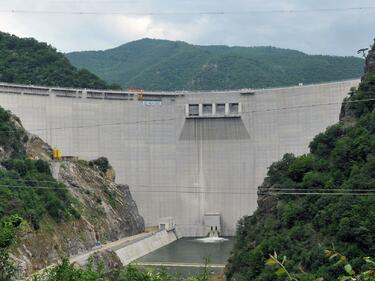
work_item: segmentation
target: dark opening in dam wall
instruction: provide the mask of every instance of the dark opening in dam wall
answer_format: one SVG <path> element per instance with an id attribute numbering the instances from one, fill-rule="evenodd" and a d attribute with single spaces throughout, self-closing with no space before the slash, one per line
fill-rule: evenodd
<path id="1" fill-rule="evenodd" d="M 229 140 L 233 139 L 237 140 L 242 139 L 249 139 L 250 136 L 244 124 L 240 118 L 224 118 L 222 119 L 216 118 L 214 119 L 187 119 L 184 125 L 179 138 L 180 141 L 196 141 L 200 140 L 204 141 L 221 140 Z"/>
<path id="2" fill-rule="evenodd" d="M 360 80 L 351 80 L 331 83 L 283 88 L 247 91 L 199 92 L 145 92 L 140 95 L 128 92 L 53 88 L 0 84 L 0 104 L 20 117 L 26 129 L 38 135 L 53 146 L 61 149 L 63 155 L 74 155 L 87 160 L 103 156 L 108 157 L 116 172 L 117 182 L 129 184 L 132 193 L 147 226 L 156 226 L 161 217 L 174 217 L 178 233 L 182 236 L 204 236 L 208 233 L 203 218 L 208 214 L 219 214 L 222 236 L 234 235 L 238 219 L 255 211 L 257 199 L 257 187 L 262 183 L 269 165 L 288 152 L 299 154 L 308 153 L 308 144 L 316 134 L 337 122 L 342 101 L 352 86 L 357 86 Z"/>

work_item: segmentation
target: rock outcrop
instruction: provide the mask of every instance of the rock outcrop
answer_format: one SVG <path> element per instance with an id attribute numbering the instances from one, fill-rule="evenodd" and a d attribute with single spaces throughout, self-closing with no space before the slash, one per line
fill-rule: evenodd
<path id="1" fill-rule="evenodd" d="M 362 76 L 360 88 L 356 89 L 354 88 L 350 89 L 349 96 L 345 98 L 342 104 L 339 119 L 342 124 L 346 126 L 351 126 L 355 125 L 357 120 L 356 116 L 355 111 L 356 104 L 354 102 L 359 99 L 362 100 L 373 99 L 372 91 L 369 91 L 369 87 L 373 87 L 374 82 L 375 62 L 375 39 L 374 44 L 370 46 L 369 51 L 366 57 L 364 69 L 364 75 Z M 371 111 L 372 103 L 369 101 L 364 105 L 368 106 L 368 111 Z M 362 97 L 358 97 L 360 94 Z M 366 93 L 364 97 L 364 92 Z"/>
<path id="2" fill-rule="evenodd" d="M 130 235 L 136 234 L 144 230 L 144 223 L 143 218 L 139 215 L 137 207 L 131 195 L 127 185 L 119 185 L 109 179 L 95 167 L 91 167 L 86 161 L 67 161 L 52 163 L 53 170 L 58 169 L 58 172 L 54 171 L 58 176 L 58 180 L 63 182 L 67 186 L 74 197 L 77 201 L 78 209 L 81 210 L 82 218 L 86 220 L 94 229 L 98 240 L 111 241 Z"/>
<path id="3" fill-rule="evenodd" d="M 366 72 L 364 73 L 375 72 L 375 40 L 374 38 L 374 43 L 370 48 L 370 50 L 366 58 L 365 67 L 364 71 Z"/>
<path id="4" fill-rule="evenodd" d="M 80 211 L 76 218 L 61 223 L 57 223 L 47 217 L 38 230 L 31 230 L 20 238 L 16 248 L 12 251 L 15 258 L 22 267 L 26 274 L 43 268 L 67 256 L 72 256 L 84 253 L 93 248 L 98 240 L 102 242 L 114 241 L 124 237 L 137 234 L 144 231 L 144 220 L 140 215 L 127 185 L 119 185 L 114 182 L 114 173 L 110 165 L 104 174 L 97 166 L 83 160 L 73 161 L 55 161 L 51 160 L 52 149 L 48 144 L 35 135 L 28 135 L 28 140 L 25 144 L 27 158 L 49 161 L 53 176 L 67 187 L 73 199 L 75 209 Z"/>
<path id="5" fill-rule="evenodd" d="M 32 134 L 28 134 L 28 140 L 26 144 L 26 154 L 29 159 L 31 159 L 38 160 L 38 159 L 47 161 L 51 160 L 52 150 L 50 146 L 37 136 Z"/>

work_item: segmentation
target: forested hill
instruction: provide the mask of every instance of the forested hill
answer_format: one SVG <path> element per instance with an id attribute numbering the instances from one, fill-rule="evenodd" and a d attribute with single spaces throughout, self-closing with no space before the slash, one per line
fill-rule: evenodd
<path id="1" fill-rule="evenodd" d="M 108 82 L 118 84 L 125 88 L 143 88 L 149 90 L 198 90 L 258 88 L 293 85 L 300 83 L 312 83 L 357 78 L 361 77 L 363 70 L 363 60 L 355 57 L 344 57 L 313 55 L 308 55 L 298 51 L 268 47 L 238 47 L 216 46 L 198 46 L 185 43 L 162 40 L 143 39 L 104 51 L 96 51 L 74 52 L 66 55 L 72 64 L 80 68 L 86 68 Z"/>
<path id="2" fill-rule="evenodd" d="M 58 52 L 53 48 L 45 43 L 41 43 L 32 38 L 21 38 L 5 33 L 0 32 L 0 82 L 27 84 L 50 86 L 74 87 L 87 88 L 111 88 L 108 84 L 93 74 L 86 70 L 79 70 L 75 67 L 71 65 L 64 55 Z"/>
<path id="3" fill-rule="evenodd" d="M 357 91 L 353 89 L 343 105 L 339 123 L 330 127 L 323 133 L 318 134 L 311 143 L 309 154 L 297 157 L 288 153 L 279 161 L 270 166 L 267 178 L 259 189 L 258 210 L 251 216 L 245 217 L 239 221 L 235 246 L 226 271 L 227 279 L 239 281 L 243 280 L 266 281 L 291 279 L 283 276 L 284 271 L 280 268 L 277 273 L 282 276 L 275 275 L 275 260 L 268 260 L 271 254 L 277 253 L 281 262 L 286 257 L 283 265 L 299 280 L 375 280 L 375 263 L 366 261 L 365 257 L 375 257 L 375 196 L 373 196 L 375 188 L 375 109 L 375 46 L 366 59 L 365 74 Z M 368 276 L 356 277 L 359 272 L 367 272 Z M 341 257 L 337 252 L 346 257 Z"/>

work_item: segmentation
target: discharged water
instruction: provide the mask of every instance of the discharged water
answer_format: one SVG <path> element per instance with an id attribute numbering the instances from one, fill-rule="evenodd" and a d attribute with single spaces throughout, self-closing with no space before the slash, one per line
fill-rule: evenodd
<path id="1" fill-rule="evenodd" d="M 233 247 L 234 242 L 232 238 L 201 238 L 197 239 L 193 238 L 182 238 L 143 257 L 135 262 L 147 265 L 144 266 L 149 267 L 154 265 L 158 267 L 165 267 L 169 272 L 178 273 L 184 276 L 194 275 L 200 272 L 203 268 L 196 267 L 205 263 L 205 259 L 207 258 L 211 266 L 217 265 L 217 267 L 209 269 L 217 273 L 221 273 Z"/>

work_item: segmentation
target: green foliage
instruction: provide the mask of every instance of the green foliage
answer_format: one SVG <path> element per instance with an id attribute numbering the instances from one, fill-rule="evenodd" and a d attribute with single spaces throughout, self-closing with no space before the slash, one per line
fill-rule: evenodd
<path id="1" fill-rule="evenodd" d="M 20 121 L 16 117 L 12 116 L 10 112 L 5 110 L 0 107 L 0 147 L 2 147 L 5 152 L 9 152 L 8 157 L 13 158 L 17 158 L 24 157 L 25 153 L 24 143 L 27 141 L 27 137 L 26 133 L 23 129 L 16 126 L 16 122 Z"/>
<path id="2" fill-rule="evenodd" d="M 0 219 L 0 248 L 4 249 L 9 247 L 14 242 L 15 234 L 16 236 L 16 231 L 21 228 L 21 226 L 26 224 L 26 223 L 23 219 L 23 218 L 17 215 L 14 215 Z"/>
<path id="3" fill-rule="evenodd" d="M 235 247 L 227 268 L 226 274 L 229 280 L 247 280 L 262 281 L 285 280 L 285 277 L 277 276 L 265 262 L 269 258 L 269 254 L 275 251 L 289 258 L 281 263 L 292 272 L 305 272 L 308 280 L 323 278 L 327 281 L 337 280 L 341 276 L 347 276 L 343 280 L 355 280 L 349 266 L 343 267 L 338 264 L 327 264 L 322 252 L 333 243 L 338 251 L 350 259 L 352 268 L 365 273 L 369 263 L 362 257 L 375 256 L 375 196 L 337 195 L 332 193 L 359 193 L 375 189 L 375 113 L 373 105 L 366 100 L 375 94 L 373 73 L 366 73 L 357 92 L 353 92 L 349 100 L 356 101 L 350 109 L 356 117 L 356 122 L 348 124 L 342 123 L 329 127 L 326 132 L 318 134 L 310 144 L 310 154 L 297 157 L 288 153 L 279 161 L 271 165 L 261 191 L 266 192 L 269 188 L 283 191 L 291 188 L 305 192 L 311 190 L 319 194 L 307 195 L 266 195 L 270 200 L 260 200 L 259 208 L 253 216 L 244 217 L 238 225 Z"/>
<path id="4" fill-rule="evenodd" d="M 331 260 L 336 261 L 335 266 L 342 266 L 345 273 L 339 276 L 337 280 L 342 281 L 375 281 L 375 262 L 372 258 L 368 257 L 364 257 L 365 267 L 362 272 L 356 273 L 352 266 L 349 262 L 346 256 L 343 255 L 334 250 L 325 250 L 325 255 Z M 276 251 L 273 255 L 269 255 L 269 257 L 264 264 L 267 266 L 276 268 L 275 275 L 279 277 L 284 277 L 285 275 L 285 280 L 292 281 L 321 281 L 326 280 L 322 277 L 313 277 L 302 270 L 299 272 L 290 272 L 285 266 L 287 258 L 284 256 L 281 262 L 278 257 Z"/>
<path id="5" fill-rule="evenodd" d="M 79 213 L 72 206 L 73 201 L 68 192 L 63 184 L 59 183 L 52 177 L 49 165 L 47 162 L 40 160 L 25 160 L 25 143 L 27 139 L 25 130 L 17 125 L 18 119 L 0 107 L 0 145 L 3 155 L 2 159 L 9 159 L 1 161 L 0 176 L 0 220 L 6 217 L 17 214 L 27 220 L 37 230 L 44 215 L 50 215 L 56 222 L 60 222 L 71 217 L 76 218 L 80 217 Z"/>
<path id="6" fill-rule="evenodd" d="M 93 269 L 93 267 L 89 265 L 87 269 L 83 269 L 78 267 L 76 267 L 72 264 L 70 264 L 68 259 L 64 259 L 61 263 L 54 267 L 48 270 L 44 273 L 42 277 L 38 276 L 34 277 L 34 281 L 74 281 L 90 281 L 103 280 L 103 273 L 101 270 L 97 270 Z"/>
<path id="7" fill-rule="evenodd" d="M 67 57 L 76 67 L 88 69 L 108 82 L 120 84 L 124 88 L 143 88 L 149 90 L 200 90 L 254 88 L 294 85 L 301 83 L 313 83 L 347 79 L 361 77 L 363 60 L 359 58 L 312 55 L 307 55 L 298 51 L 268 47 L 250 47 L 202 46 L 192 45 L 182 42 L 176 42 L 161 40 L 142 39 L 105 51 L 92 51 L 68 53 Z"/>
<path id="8" fill-rule="evenodd" d="M 40 160 L 8 160 L 2 162 L 2 166 L 6 169 L 0 169 L 0 218 L 14 214 L 18 214 L 27 220 L 37 230 L 41 220 L 47 214 L 53 218 L 56 222 L 60 222 L 71 217 L 75 218 L 79 218 L 79 213 L 72 206 L 72 199 L 63 184 L 57 182 L 52 176 L 47 163 Z"/>
<path id="9" fill-rule="evenodd" d="M 106 173 L 108 169 L 112 168 L 111 167 L 107 158 L 105 157 L 101 157 L 95 160 L 90 161 L 89 164 L 92 167 L 97 167 L 102 173 Z"/>
<path id="10" fill-rule="evenodd" d="M 93 74 L 86 70 L 79 70 L 72 66 L 63 54 L 59 53 L 52 47 L 44 43 L 40 43 L 33 39 L 29 38 L 21 39 L 15 36 L 0 32 L 0 81 L 4 82 L 26 84 L 30 84 L 50 86 L 76 87 L 87 88 L 114 88 Z"/>
<path id="11" fill-rule="evenodd" d="M 81 268 L 69 263 L 68 259 L 64 259 L 60 264 L 48 270 L 40 276 L 36 276 L 34 280 L 37 281 L 110 281 L 209 281 L 211 276 L 208 271 L 207 267 L 203 270 L 201 274 L 195 277 L 184 278 L 168 274 L 164 269 L 158 270 L 143 270 L 131 265 L 128 266 L 110 273 L 105 273 L 102 267 L 95 268 L 90 261 L 86 268 Z"/>
<path id="12" fill-rule="evenodd" d="M 375 72 L 368 72 L 362 77 L 362 81 L 357 91 L 356 90 L 348 100 L 354 103 L 349 104 L 351 110 L 357 118 L 370 112 L 372 112 L 375 106 L 375 100 L 373 100 L 375 91 Z M 355 102 L 362 100 L 369 100 L 365 102 Z"/>
<path id="13" fill-rule="evenodd" d="M 18 215 L 12 215 L 14 216 L 7 217 L 0 220 L 0 281 L 7 281 L 14 280 L 14 276 L 16 275 L 17 270 L 9 256 L 8 249 L 13 243 L 15 240 L 17 231 L 22 228 L 22 226 L 26 224 L 24 220 Z"/>

